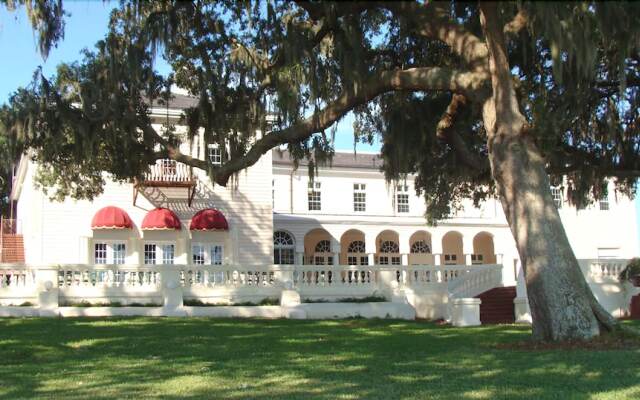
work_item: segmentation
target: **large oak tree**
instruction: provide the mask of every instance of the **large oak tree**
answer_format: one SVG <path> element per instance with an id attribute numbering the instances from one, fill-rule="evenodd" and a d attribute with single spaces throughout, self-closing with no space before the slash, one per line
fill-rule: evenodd
<path id="1" fill-rule="evenodd" d="M 310 158 L 315 164 L 329 161 L 332 153 L 332 128 L 350 111 L 356 115 L 354 140 L 369 141 L 380 135 L 386 176 L 390 180 L 416 173 L 416 189 L 425 196 L 430 222 L 446 217 L 465 198 L 500 197 L 524 267 L 535 338 L 542 340 L 587 339 L 616 328 L 616 321 L 596 302 L 577 264 L 549 189 L 552 183 L 567 186 L 571 201 L 579 206 L 605 195 L 610 178 L 617 190 L 631 196 L 640 170 L 638 123 L 639 77 L 639 6 L 632 3 L 610 3 L 340 2 L 149 2 L 125 1 L 112 14 L 107 36 L 79 62 L 61 65 L 53 78 L 37 74 L 32 86 L 18 90 L 0 113 L 4 135 L 19 149 L 29 149 L 40 166 L 39 181 L 60 197 L 90 198 L 102 192 L 102 170 L 123 181 L 142 176 L 157 159 L 170 158 L 207 171 L 213 182 L 221 185 L 276 146 L 287 145 L 295 159 Z M 178 136 L 171 125 L 155 130 L 149 115 L 149 100 L 166 101 L 174 84 L 199 97 L 199 106 L 186 110 L 187 137 Z M 62 4 L 34 2 L 29 9 L 44 54 L 62 35 Z M 190 140 L 201 131 L 206 143 L 227 144 L 226 161 L 219 168 L 179 151 L 179 141 Z M 154 58 L 163 56 L 173 68 L 170 77 L 154 72 Z M 265 125 L 268 112 L 279 116 L 274 126 Z M 255 141 L 254 132 L 258 129 L 269 132 Z"/>

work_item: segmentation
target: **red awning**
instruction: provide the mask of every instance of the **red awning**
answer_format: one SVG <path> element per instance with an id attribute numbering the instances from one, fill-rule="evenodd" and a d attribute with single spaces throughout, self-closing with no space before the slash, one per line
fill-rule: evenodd
<path id="1" fill-rule="evenodd" d="M 148 212 L 146 216 L 143 218 L 141 229 L 144 230 L 181 230 L 181 225 L 180 220 L 174 212 L 166 208 L 157 208 Z"/>
<path id="2" fill-rule="evenodd" d="M 203 231 L 218 230 L 228 230 L 228 223 L 223 213 L 218 210 L 214 209 L 205 209 L 196 213 L 192 218 L 190 226 L 190 230 L 199 230 Z"/>
<path id="3" fill-rule="evenodd" d="M 94 216 L 91 223 L 91 229 L 131 229 L 133 226 L 131 219 L 125 211 L 115 206 L 108 206 L 99 210 Z"/>

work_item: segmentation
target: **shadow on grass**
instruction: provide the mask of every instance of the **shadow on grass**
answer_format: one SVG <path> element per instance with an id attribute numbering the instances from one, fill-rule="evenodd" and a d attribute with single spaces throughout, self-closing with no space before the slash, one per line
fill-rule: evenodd
<path id="1" fill-rule="evenodd" d="M 471 328 L 455 328 L 423 322 L 372 320 L 327 321 L 179 319 L 162 318 L 86 319 L 0 319 L 0 398 L 220 398 L 237 399 L 260 398 L 286 399 L 297 398 L 403 398 L 521 398 L 525 399 L 558 398 L 591 399 L 596 392 L 603 398 L 640 398 L 640 351 L 572 351 L 526 352 L 496 349 L 495 344 L 526 340 L 530 329 L 522 326 L 494 326 Z"/>

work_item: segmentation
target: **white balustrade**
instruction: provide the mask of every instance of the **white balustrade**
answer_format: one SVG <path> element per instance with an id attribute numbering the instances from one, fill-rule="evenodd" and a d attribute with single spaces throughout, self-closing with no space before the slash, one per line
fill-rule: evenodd
<path id="1" fill-rule="evenodd" d="M 92 287 L 111 288 L 153 288 L 159 285 L 160 281 L 160 272 L 152 267 L 127 266 L 121 265 L 114 266 L 98 265 L 66 265 L 58 267 L 58 286 L 60 289 L 75 288 L 88 288 Z"/>
<path id="2" fill-rule="evenodd" d="M 416 293 L 427 293 L 431 290 L 448 291 L 449 295 L 458 298 L 471 297 L 501 284 L 501 265 L 447 266 L 419 265 L 406 266 L 400 265 L 268 265 L 248 266 L 226 265 L 166 265 L 150 266 L 128 265 L 81 265 L 27 266 L 0 264 L 0 304 L 15 304 L 17 298 L 40 299 L 48 299 L 49 311 L 54 314 L 59 304 L 86 301 L 100 303 L 164 303 L 167 310 L 167 299 L 171 299 L 174 311 L 181 307 L 183 298 L 200 299 L 207 303 L 255 301 L 266 298 L 278 298 L 284 289 L 296 290 L 302 299 L 330 301 L 347 298 L 383 295 L 392 301 L 398 293 L 408 289 Z"/>
<path id="3" fill-rule="evenodd" d="M 276 278 L 277 268 L 251 267 L 247 268 L 245 267 L 222 265 L 190 265 L 186 266 L 175 266 L 181 270 L 180 277 L 180 282 L 183 287 L 198 287 L 202 288 L 225 287 L 239 288 L 240 287 L 250 287 L 254 288 L 265 287 L 273 287 L 276 282 Z"/>
<path id="4" fill-rule="evenodd" d="M 468 269 L 463 275 L 459 275 L 459 279 L 450 279 L 447 286 L 450 298 L 471 298 L 496 287 L 501 286 L 502 276 L 502 265 L 476 265 Z"/>
<path id="5" fill-rule="evenodd" d="M 10 289 L 27 288 L 35 285 L 35 271 L 24 267 L 15 267 L 11 269 L 0 269 L 0 288 L 10 290 Z"/>
<path id="6" fill-rule="evenodd" d="M 149 181 L 166 182 L 187 182 L 192 180 L 192 175 L 190 167 L 188 165 L 167 159 L 160 159 L 162 160 L 157 160 L 155 165 L 150 166 L 149 171 L 145 176 L 145 179 Z"/>
<path id="7" fill-rule="evenodd" d="M 611 277 L 617 279 L 620 274 L 627 264 L 629 260 L 591 260 L 589 264 L 589 274 L 593 277 L 597 278 L 604 277 Z"/>
<path id="8" fill-rule="evenodd" d="M 303 265 L 291 268 L 292 274 L 292 282 L 294 287 L 343 287 L 366 286 L 373 286 L 378 285 L 379 271 L 385 267 L 377 266 L 355 266 L 327 265 Z M 345 296 L 349 295 L 349 291 L 345 291 Z"/>

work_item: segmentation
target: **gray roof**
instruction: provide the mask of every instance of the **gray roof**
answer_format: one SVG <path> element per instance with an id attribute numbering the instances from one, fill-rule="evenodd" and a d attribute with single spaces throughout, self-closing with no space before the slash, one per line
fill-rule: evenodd
<path id="1" fill-rule="evenodd" d="M 175 109 L 182 110 L 188 108 L 197 106 L 199 99 L 193 96 L 172 93 L 172 97 L 169 101 L 169 109 Z M 162 108 L 166 108 L 167 106 L 166 102 L 162 99 L 157 98 L 153 100 L 152 107 Z"/>
<path id="2" fill-rule="evenodd" d="M 382 166 L 382 160 L 379 155 L 366 153 L 355 153 L 351 151 L 349 152 L 337 152 L 334 154 L 332 162 L 326 167 L 333 168 L 358 168 L 379 170 Z M 293 162 L 288 151 L 278 149 L 272 150 L 273 165 L 293 166 Z M 305 159 L 299 162 L 299 166 L 307 166 L 309 162 Z"/>

